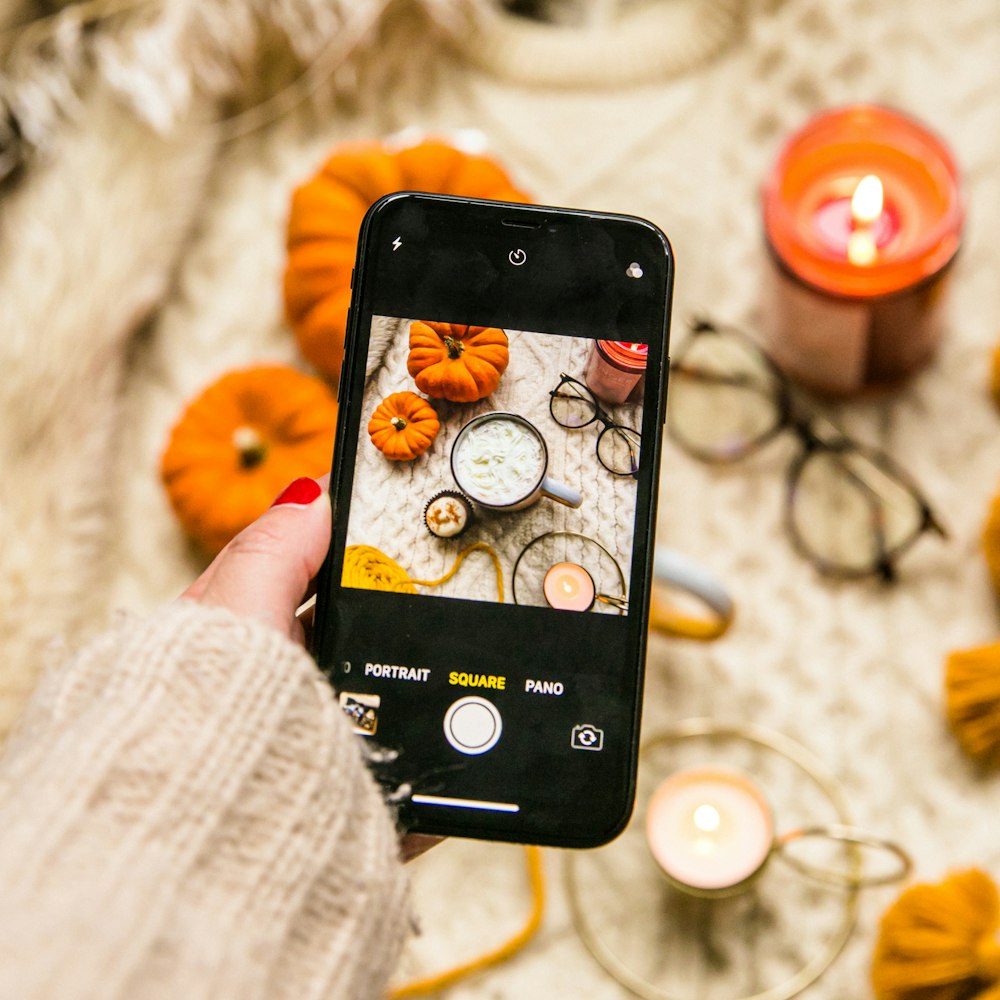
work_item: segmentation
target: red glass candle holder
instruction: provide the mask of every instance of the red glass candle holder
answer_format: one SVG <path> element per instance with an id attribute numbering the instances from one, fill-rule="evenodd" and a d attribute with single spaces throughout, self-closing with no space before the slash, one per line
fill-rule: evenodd
<path id="1" fill-rule="evenodd" d="M 826 394 L 846 396 L 873 389 L 894 387 L 930 360 L 939 341 L 942 279 L 959 248 L 966 210 L 957 164 L 944 142 L 916 121 L 892 109 L 873 105 L 851 105 L 815 116 L 786 142 L 764 184 L 762 201 L 765 236 L 773 263 L 771 289 L 765 304 L 765 346 L 778 365 L 799 382 Z M 875 218 L 861 221 L 852 213 L 851 198 L 863 178 L 873 175 L 880 180 L 885 199 Z M 864 257 L 855 254 L 852 242 L 860 236 L 867 248 Z"/>

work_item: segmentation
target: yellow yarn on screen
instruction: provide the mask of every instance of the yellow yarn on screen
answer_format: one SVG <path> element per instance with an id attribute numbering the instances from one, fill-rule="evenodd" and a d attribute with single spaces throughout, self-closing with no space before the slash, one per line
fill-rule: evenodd
<path id="1" fill-rule="evenodd" d="M 1000 763 L 1000 642 L 950 653 L 946 661 L 945 678 L 946 712 L 949 723 L 963 749 L 972 757 L 987 763 Z"/>
<path id="2" fill-rule="evenodd" d="M 1000 943 L 996 938 L 1000 925 L 1000 896 L 993 880 L 979 868 L 953 873 L 940 884 L 919 884 L 906 889 L 884 914 L 872 962 L 872 980 L 877 1000 L 1000 1000 Z"/>
<path id="3" fill-rule="evenodd" d="M 468 555 L 475 551 L 484 551 L 491 557 L 494 567 L 499 602 L 504 603 L 503 570 L 498 554 L 486 543 L 477 541 L 459 552 L 451 568 L 441 577 L 431 580 L 414 579 L 397 563 L 390 557 L 376 548 L 366 545 L 352 545 L 345 549 L 342 585 L 357 588 L 416 594 L 416 585 L 432 588 L 448 581 L 454 576 Z"/>
<path id="4" fill-rule="evenodd" d="M 344 563 L 342 577 L 342 585 L 356 588 L 415 594 L 417 591 L 405 570 L 387 555 L 374 547 L 366 545 L 352 545 L 345 549 Z"/>
<path id="5" fill-rule="evenodd" d="M 475 542 L 459 552 L 453 565 L 449 571 L 442 576 L 434 580 L 412 580 L 414 584 L 427 587 L 437 586 L 451 579 L 456 573 L 467 556 L 474 551 L 484 551 L 491 557 L 494 567 L 499 602 L 504 603 L 503 571 L 498 555 L 486 542 Z"/>

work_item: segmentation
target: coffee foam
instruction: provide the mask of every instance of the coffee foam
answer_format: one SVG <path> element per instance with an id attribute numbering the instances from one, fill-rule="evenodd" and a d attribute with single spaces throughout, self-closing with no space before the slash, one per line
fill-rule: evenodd
<path id="1" fill-rule="evenodd" d="M 459 485 L 472 499 L 496 506 L 515 504 L 530 494 L 541 479 L 544 463 L 543 447 L 537 435 L 529 428 L 517 421 L 507 418 L 499 417 L 478 424 L 463 432 L 453 459 L 453 469 Z"/>

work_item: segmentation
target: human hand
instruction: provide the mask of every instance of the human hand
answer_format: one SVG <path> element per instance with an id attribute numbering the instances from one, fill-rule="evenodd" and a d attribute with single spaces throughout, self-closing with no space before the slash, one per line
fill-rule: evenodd
<path id="1" fill-rule="evenodd" d="M 331 533 L 331 511 L 326 487 L 329 476 L 318 479 L 298 478 L 279 495 L 268 510 L 232 540 L 201 575 L 181 596 L 204 604 L 228 608 L 236 613 L 263 621 L 304 645 L 305 634 L 295 613 L 307 596 L 328 549 Z"/>
<path id="2" fill-rule="evenodd" d="M 293 640 L 304 644 L 305 634 L 296 612 L 308 595 L 328 549 L 331 535 L 331 510 L 327 491 L 328 475 L 318 480 L 300 478 L 288 486 L 264 514 L 233 539 L 181 596 L 208 605 L 227 608 L 235 613 L 255 618 L 276 628 Z M 400 840 L 401 859 L 408 861 L 423 853 L 443 838 L 406 834 Z"/>

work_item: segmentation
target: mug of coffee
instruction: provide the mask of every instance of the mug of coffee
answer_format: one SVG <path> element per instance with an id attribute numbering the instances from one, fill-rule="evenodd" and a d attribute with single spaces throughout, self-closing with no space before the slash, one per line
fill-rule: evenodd
<path id="1" fill-rule="evenodd" d="M 451 449 L 451 468 L 456 484 L 473 501 L 485 507 L 500 511 L 514 511 L 528 507 L 544 496 L 573 508 L 580 507 L 583 498 L 579 492 L 547 476 L 548 454 L 544 439 L 536 427 L 525 418 L 513 413 L 496 411 L 480 415 L 467 423 L 460 431 Z"/>
<path id="2" fill-rule="evenodd" d="M 734 602 L 724 586 L 710 571 L 679 551 L 656 544 L 654 551 L 652 579 L 653 583 L 649 614 L 649 625 L 652 630 L 667 635 L 702 640 L 711 640 L 719 637 L 727 631 L 734 614 Z"/>

